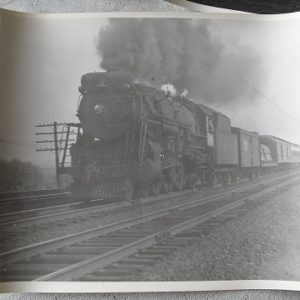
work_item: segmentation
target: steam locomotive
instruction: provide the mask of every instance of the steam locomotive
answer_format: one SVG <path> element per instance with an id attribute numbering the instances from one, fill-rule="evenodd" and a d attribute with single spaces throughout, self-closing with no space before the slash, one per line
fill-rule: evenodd
<path id="1" fill-rule="evenodd" d="M 130 201 L 150 195 L 179 191 L 191 187 L 196 183 L 203 185 L 213 185 L 218 182 L 225 184 L 241 177 L 253 177 L 268 169 L 294 166 L 300 163 L 300 146 L 288 142 L 272 136 L 260 136 L 256 133 L 237 128 L 232 128 L 228 117 L 204 105 L 195 103 L 183 96 L 174 96 L 169 93 L 144 84 L 135 83 L 127 72 L 103 72 L 89 73 L 82 76 L 80 89 L 81 97 L 77 115 L 80 121 L 80 128 L 76 142 L 71 148 L 73 185 L 72 190 L 74 196 L 87 200 L 99 198 L 122 199 Z"/>

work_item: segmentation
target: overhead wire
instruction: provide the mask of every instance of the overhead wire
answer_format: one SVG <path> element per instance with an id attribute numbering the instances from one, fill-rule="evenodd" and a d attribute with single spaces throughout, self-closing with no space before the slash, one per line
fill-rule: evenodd
<path id="1" fill-rule="evenodd" d="M 218 60 L 219 60 L 232 72 L 237 76 L 240 78 L 248 85 L 258 94 L 266 101 L 271 104 L 284 114 L 295 121 L 295 122 L 299 123 L 299 127 L 300 125 L 300 119 L 297 118 L 284 109 L 276 103 L 272 101 L 273 100 L 269 97 L 263 92 L 258 88 L 251 83 L 243 74 L 240 74 L 235 70 L 218 54 L 212 49 L 212 52 Z M 264 67 L 262 65 L 261 67 L 266 71 Z"/>

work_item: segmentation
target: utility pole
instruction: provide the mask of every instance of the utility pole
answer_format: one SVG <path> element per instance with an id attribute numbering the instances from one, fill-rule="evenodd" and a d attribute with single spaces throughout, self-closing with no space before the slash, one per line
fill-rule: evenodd
<path id="1" fill-rule="evenodd" d="M 53 123 L 54 133 L 54 139 L 55 155 L 56 177 L 56 184 L 58 188 L 60 187 L 59 174 L 59 155 L 58 151 L 59 151 L 58 145 L 57 134 L 57 122 L 55 122 Z"/>
<path id="2" fill-rule="evenodd" d="M 60 180 L 60 174 L 66 174 L 70 173 L 70 165 L 66 167 L 66 157 L 71 155 L 68 154 L 70 147 L 70 142 L 75 141 L 75 139 L 69 137 L 72 135 L 76 135 L 78 133 L 69 129 L 72 127 L 76 127 L 79 131 L 80 125 L 76 123 L 60 123 L 55 122 L 46 124 L 41 124 L 34 126 L 37 128 L 41 128 L 42 132 L 37 132 L 36 135 L 45 137 L 45 139 L 36 141 L 37 144 L 42 144 L 46 147 L 38 147 L 35 151 L 42 152 L 54 152 L 55 158 L 55 162 L 56 184 L 58 189 L 61 185 Z"/>

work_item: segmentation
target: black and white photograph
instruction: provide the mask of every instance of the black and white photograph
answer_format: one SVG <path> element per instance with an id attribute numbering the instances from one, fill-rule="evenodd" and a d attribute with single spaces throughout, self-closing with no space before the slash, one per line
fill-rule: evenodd
<path id="1" fill-rule="evenodd" d="M 206 282 L 259 281 L 300 282 L 300 78 L 300 15 L 264 17 L 239 14 L 153 13 L 118 13 L 55 15 L 38 15 L 12 12 L 1 10 L 0 87 L 0 284 L 19 282 L 80 282 L 145 283 L 160 282 L 201 282 L 204 290 Z"/>

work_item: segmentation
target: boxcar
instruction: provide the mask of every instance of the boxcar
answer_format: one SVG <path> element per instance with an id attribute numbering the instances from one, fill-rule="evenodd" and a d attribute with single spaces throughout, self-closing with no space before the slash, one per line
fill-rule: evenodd
<path id="1" fill-rule="evenodd" d="M 251 176 L 259 173 L 260 163 L 260 150 L 259 137 L 258 133 L 254 132 L 250 132 L 243 129 L 234 127 L 232 130 L 233 133 L 236 134 L 238 143 L 238 153 L 239 167 L 241 171 L 244 175 Z"/>

